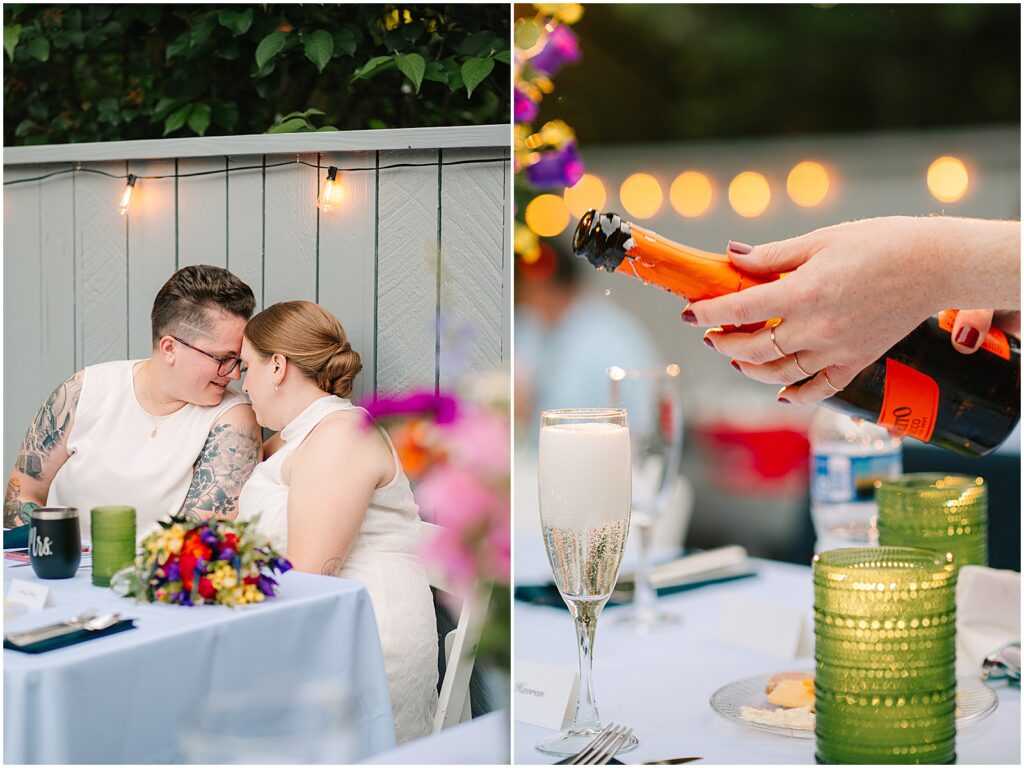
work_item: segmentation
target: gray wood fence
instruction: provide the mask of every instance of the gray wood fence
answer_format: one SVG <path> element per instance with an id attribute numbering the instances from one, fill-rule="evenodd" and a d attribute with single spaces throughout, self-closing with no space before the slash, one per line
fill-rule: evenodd
<path id="1" fill-rule="evenodd" d="M 202 263 L 227 267 L 253 287 L 258 310 L 282 300 L 307 299 L 321 303 L 340 318 L 364 364 L 353 397 L 417 387 L 451 387 L 464 373 L 509 366 L 511 276 L 509 251 L 511 211 L 508 127 L 484 126 L 478 128 L 405 130 L 287 136 L 251 136 L 9 149 L 4 154 L 4 183 L 74 168 L 74 172 L 4 187 L 4 472 L 11 467 L 26 426 L 53 388 L 81 367 L 109 360 L 148 357 L 151 352 L 149 313 L 157 291 L 177 267 Z M 341 169 L 345 201 L 327 213 L 316 208 L 317 193 L 331 164 Z M 126 180 L 89 172 L 144 176 L 137 182 L 127 217 L 116 211 Z"/>

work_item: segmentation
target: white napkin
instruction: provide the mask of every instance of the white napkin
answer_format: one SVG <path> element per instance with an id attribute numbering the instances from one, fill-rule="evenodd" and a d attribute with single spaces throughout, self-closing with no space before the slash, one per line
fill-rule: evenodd
<path id="1" fill-rule="evenodd" d="M 965 564 L 959 571 L 956 600 L 956 657 L 957 676 L 980 678 L 981 665 L 985 657 L 1004 644 L 1021 639 L 1021 575 L 1017 572 Z"/>

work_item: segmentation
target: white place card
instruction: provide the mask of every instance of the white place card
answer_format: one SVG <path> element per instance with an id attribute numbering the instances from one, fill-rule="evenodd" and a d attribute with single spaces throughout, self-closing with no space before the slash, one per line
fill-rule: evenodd
<path id="1" fill-rule="evenodd" d="M 47 586 L 19 579 L 13 579 L 5 599 L 24 606 L 30 610 L 37 610 L 54 605 L 51 591 Z"/>
<path id="2" fill-rule="evenodd" d="M 514 712 L 516 721 L 557 730 L 562 729 L 573 714 L 578 693 L 578 672 L 574 669 L 546 665 L 532 662 L 516 661 L 514 665 Z"/>
<path id="3" fill-rule="evenodd" d="M 782 659 L 790 659 L 813 655 L 814 649 L 813 629 L 808 612 L 798 606 L 738 595 L 734 595 L 724 600 L 719 611 L 715 632 L 717 639 L 724 643 Z"/>

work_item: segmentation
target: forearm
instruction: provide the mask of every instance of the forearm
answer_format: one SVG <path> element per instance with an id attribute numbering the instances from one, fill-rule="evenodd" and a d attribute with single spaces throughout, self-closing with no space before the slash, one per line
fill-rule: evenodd
<path id="1" fill-rule="evenodd" d="M 10 476 L 5 493 L 4 514 L 4 528 L 11 528 L 16 527 L 30 523 L 29 517 L 32 510 L 39 507 L 45 506 L 47 492 L 17 471 L 13 471 Z"/>
<path id="2" fill-rule="evenodd" d="M 920 257 L 912 261 L 913 267 L 922 269 L 922 289 L 930 291 L 934 299 L 935 311 L 946 309 L 977 309 L 1020 310 L 1020 223 L 1016 221 L 1002 221 L 945 217 L 929 217 L 917 220 L 917 248 Z"/>

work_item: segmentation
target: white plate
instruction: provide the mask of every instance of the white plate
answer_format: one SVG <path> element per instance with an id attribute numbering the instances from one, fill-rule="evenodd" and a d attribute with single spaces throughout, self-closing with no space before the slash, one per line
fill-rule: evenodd
<path id="1" fill-rule="evenodd" d="M 804 729 L 763 724 L 744 719 L 741 715 L 742 707 L 747 706 L 762 709 L 779 709 L 776 705 L 768 703 L 765 688 L 772 675 L 766 674 L 730 683 L 717 691 L 710 698 L 710 706 L 726 719 L 744 726 L 789 737 L 811 739 L 815 737 L 814 728 Z M 957 682 L 957 707 L 956 724 L 959 729 L 966 725 L 983 719 L 992 713 L 998 705 L 998 699 L 994 691 L 978 679 L 960 678 Z"/>

